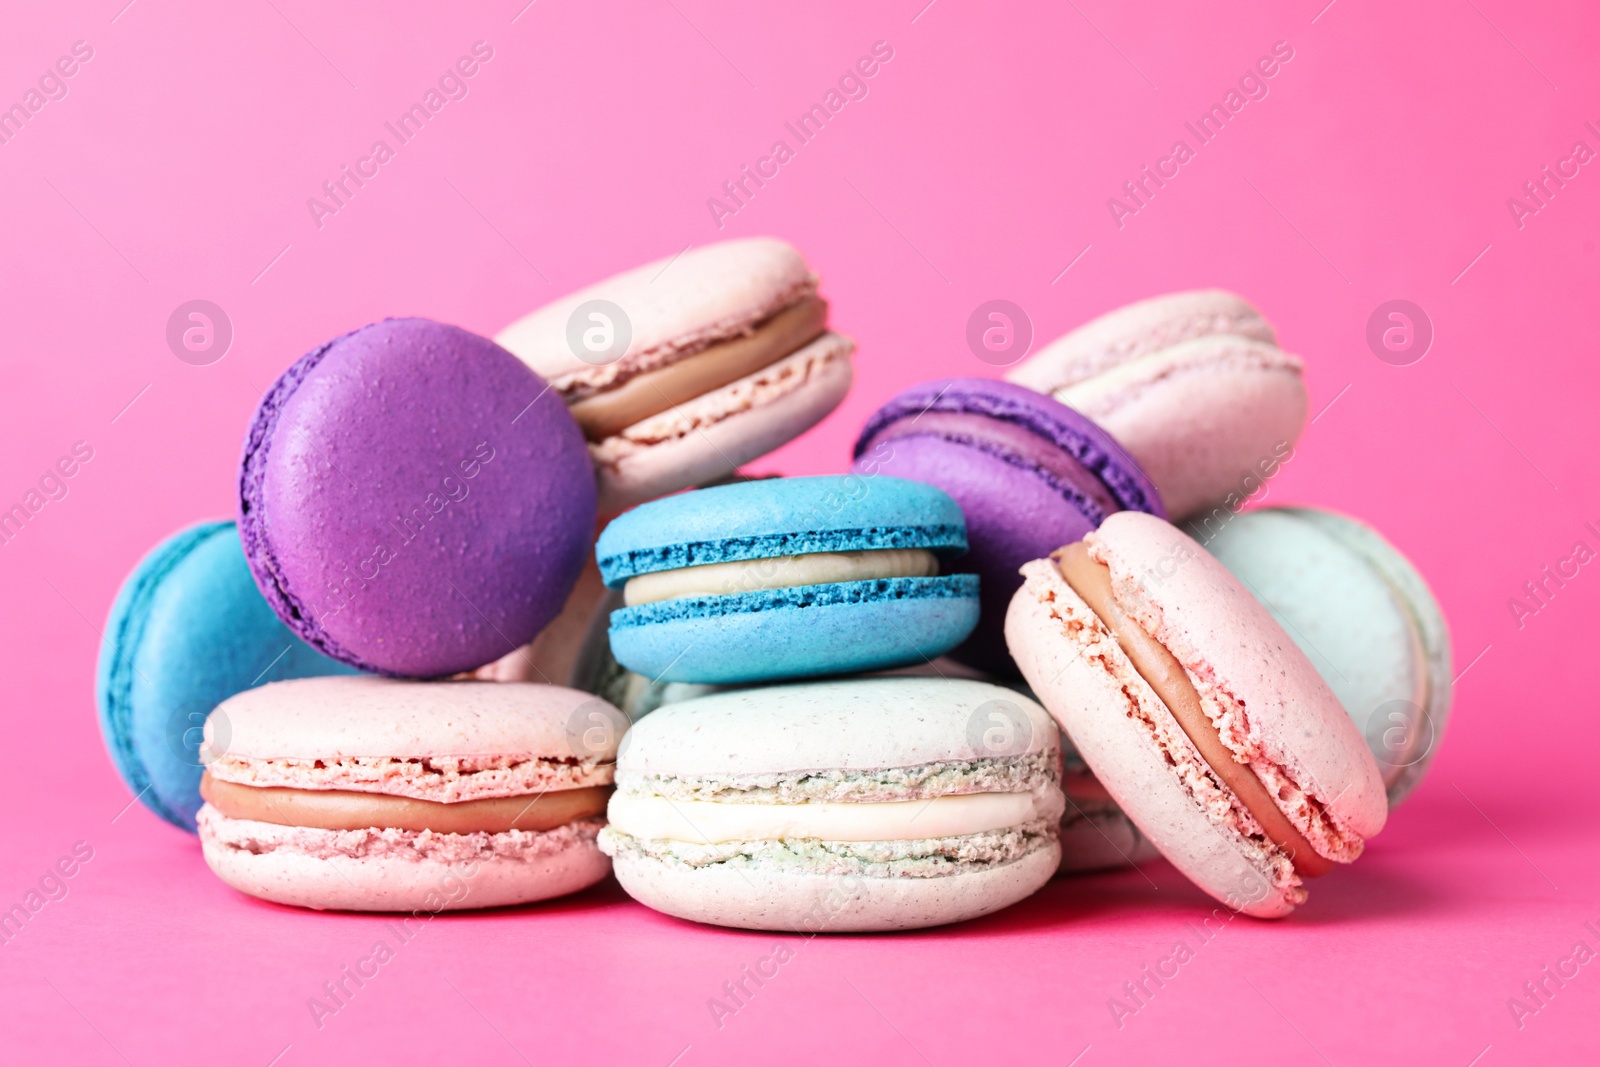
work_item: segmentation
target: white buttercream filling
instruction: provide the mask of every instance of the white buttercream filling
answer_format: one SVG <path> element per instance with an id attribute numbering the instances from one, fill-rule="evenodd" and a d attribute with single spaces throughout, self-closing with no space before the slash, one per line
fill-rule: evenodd
<path id="1" fill-rule="evenodd" d="M 658 795 L 640 795 L 617 792 L 610 799 L 607 816 L 613 828 L 637 838 L 710 844 L 761 840 L 896 841 L 960 836 L 1014 828 L 1048 814 L 1039 811 L 1034 793 L 989 793 L 942 796 L 923 800 L 876 803 L 825 802 L 791 805 L 672 800 Z"/>
<path id="2" fill-rule="evenodd" d="M 624 602 L 628 606 L 693 596 L 723 595 L 818 584 L 905 577 L 930 577 L 938 574 L 938 562 L 927 549 L 885 549 L 875 550 L 817 553 L 717 563 L 650 573 L 630 578 L 624 588 Z"/>

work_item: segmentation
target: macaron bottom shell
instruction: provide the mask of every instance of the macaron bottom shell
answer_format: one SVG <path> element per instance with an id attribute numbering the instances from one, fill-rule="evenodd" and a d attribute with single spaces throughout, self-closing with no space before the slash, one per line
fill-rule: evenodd
<path id="1" fill-rule="evenodd" d="M 1048 882 L 1060 865 L 1060 846 L 1053 839 L 1012 862 L 932 877 L 876 877 L 863 875 L 820 873 L 758 865 L 691 867 L 640 855 L 620 854 L 614 858 L 616 876 L 628 895 L 653 909 L 683 919 L 725 927 L 808 933 L 882 932 L 923 928 L 964 921 L 999 911 L 1030 896 Z"/>
<path id="2" fill-rule="evenodd" d="M 364 833 L 371 848 L 349 851 L 362 832 L 323 831 L 230 819 L 208 807 L 200 811 L 199 830 L 204 860 L 221 880 L 242 893 L 273 902 L 312 909 L 375 912 L 434 912 L 518 905 L 571 894 L 599 882 L 610 872 L 610 862 L 595 845 L 600 820 L 569 824 L 544 833 L 454 834 L 430 835 L 442 847 L 436 855 L 414 847 L 386 847 L 399 832 L 375 830 Z"/>
<path id="3" fill-rule="evenodd" d="M 978 579 L 970 574 L 943 577 L 879 579 L 656 602 L 618 610 L 611 615 L 610 636 L 613 653 L 622 666 L 656 681 L 733 684 L 876 670 L 924 662 L 952 649 L 970 634 L 978 621 Z"/>

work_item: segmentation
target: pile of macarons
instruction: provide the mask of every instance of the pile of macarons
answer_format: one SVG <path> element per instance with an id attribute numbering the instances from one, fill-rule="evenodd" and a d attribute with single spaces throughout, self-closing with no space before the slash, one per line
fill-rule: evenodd
<path id="1" fill-rule="evenodd" d="M 1278 917 L 1307 901 L 1306 883 L 1356 859 L 1435 753 L 1451 701 L 1449 634 L 1426 583 L 1395 548 L 1358 520 L 1310 508 L 1244 507 L 1291 458 L 1308 409 L 1301 365 L 1254 307 L 1225 291 L 1186 292 L 1140 302 L 1087 323 L 996 379 L 956 378 L 913 384 L 870 415 L 841 474 L 790 478 L 740 472 L 837 408 L 852 383 L 853 342 L 832 329 L 818 279 L 796 248 L 771 238 L 706 245 L 613 277 L 533 312 L 490 339 L 427 319 L 386 319 L 325 343 L 290 365 L 264 395 L 243 438 L 234 517 L 176 532 L 141 560 L 114 601 L 95 686 L 100 724 L 116 769 L 146 808 L 198 837 L 205 863 L 241 893 L 302 908 L 408 912 L 521 905 L 575 892 L 614 874 L 630 897 L 665 914 L 721 926 L 806 932 L 895 930 L 958 922 L 1011 906 L 1062 874 L 1165 858 L 1227 908 Z"/>

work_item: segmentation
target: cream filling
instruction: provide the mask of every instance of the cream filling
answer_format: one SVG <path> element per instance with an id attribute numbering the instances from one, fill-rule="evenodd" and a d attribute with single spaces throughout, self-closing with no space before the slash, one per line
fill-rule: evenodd
<path id="1" fill-rule="evenodd" d="M 938 574 L 938 561 L 927 549 L 885 549 L 877 550 L 819 553 L 718 563 L 642 574 L 628 580 L 624 588 L 624 603 L 629 606 L 685 597 L 723 595 L 818 584 L 905 577 L 930 577 Z"/>
<path id="2" fill-rule="evenodd" d="M 1034 793 L 986 793 L 942 796 L 923 800 L 874 803 L 825 802 L 791 805 L 674 800 L 658 795 L 642 795 L 617 792 L 610 799 L 607 817 L 614 829 L 640 839 L 712 844 L 763 840 L 892 841 L 953 837 L 1010 829 L 1050 814 L 1041 812 Z"/>
<path id="3" fill-rule="evenodd" d="M 1265 368 L 1299 372 L 1301 361 L 1273 345 L 1247 337 L 1231 335 L 1209 335 L 1150 352 L 1111 367 L 1088 378 L 1055 390 L 1052 394 L 1054 399 L 1074 409 L 1091 415 L 1110 398 L 1181 371 L 1236 363 L 1253 363 Z"/>

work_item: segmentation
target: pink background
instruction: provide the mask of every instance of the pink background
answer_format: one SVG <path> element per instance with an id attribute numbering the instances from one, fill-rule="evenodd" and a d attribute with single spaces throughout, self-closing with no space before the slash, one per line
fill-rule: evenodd
<path id="1" fill-rule="evenodd" d="M 103 1 L 10 6 L 0 38 L 0 103 L 20 97 L 78 39 L 95 55 L 0 153 L 6 339 L 0 409 L 0 502 L 8 507 L 80 439 L 95 456 L 0 554 L 7 674 L 0 904 L 9 907 L 81 839 L 95 856 L 0 954 L 6 1059 L 97 1064 L 411 1062 L 708 1064 L 845 1058 L 883 1063 L 1237 1061 L 1241 1052 L 1313 1062 L 1542 1063 L 1599 1057 L 1600 963 L 1587 966 L 1519 1029 L 1507 1000 L 1600 926 L 1592 646 L 1600 580 L 1586 569 L 1519 630 L 1506 602 L 1600 520 L 1594 331 L 1600 175 L 1589 165 L 1519 230 L 1505 201 L 1600 122 L 1599 24 L 1589 4 L 1431 3 L 1160 4 L 980 5 L 954 0 L 754 6 L 698 0 L 417 5 L 260 0 L 231 4 Z M 1167 866 L 1059 882 L 1007 913 L 947 930 L 806 942 L 749 1004 L 718 1029 L 706 1001 L 781 938 L 694 927 L 632 905 L 613 883 L 552 906 L 434 920 L 319 1031 L 305 1002 L 382 936 L 384 919 L 302 913 L 242 898 L 208 875 L 194 840 L 128 803 L 93 724 L 91 679 L 99 628 L 122 576 L 157 539 L 200 517 L 228 515 L 238 442 L 261 389 L 314 343 L 387 314 L 424 314 L 489 334 L 536 305 L 620 269 L 721 237 L 767 233 L 797 242 L 822 274 L 838 327 L 860 341 L 855 391 L 828 421 L 760 466 L 795 473 L 842 470 L 856 427 L 894 389 L 931 375 L 993 373 L 964 346 L 966 316 L 993 297 L 1023 305 L 1041 342 L 1118 303 L 1177 288 L 1219 284 L 1250 295 L 1306 359 L 1315 421 L 1269 499 L 1339 507 L 1374 523 L 1419 563 L 1451 617 L 1460 682 L 1452 726 L 1431 776 L 1358 865 L 1315 886 L 1310 906 L 1281 924 L 1237 919 L 1119 1030 L 1106 1002 L 1211 907 Z M 857 100 L 719 232 L 704 203 L 880 39 L 895 53 Z M 495 58 L 341 213 L 314 226 L 306 202 L 480 38 Z M 1295 58 L 1145 209 L 1116 228 L 1105 202 L 1281 39 Z M 1380 363 L 1363 340 L 1370 311 L 1392 297 L 1418 302 L 1437 330 L 1427 358 L 1407 368 Z M 194 297 L 218 302 L 235 325 L 231 352 L 210 367 L 180 363 L 163 339 L 171 310 Z"/>

